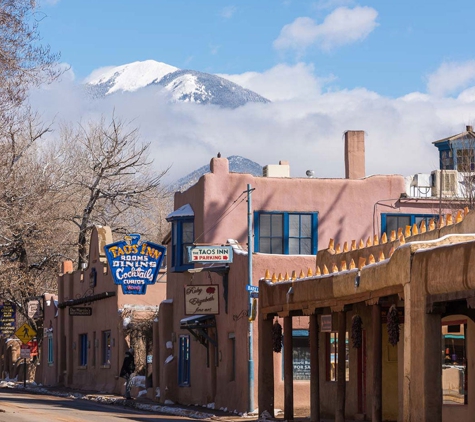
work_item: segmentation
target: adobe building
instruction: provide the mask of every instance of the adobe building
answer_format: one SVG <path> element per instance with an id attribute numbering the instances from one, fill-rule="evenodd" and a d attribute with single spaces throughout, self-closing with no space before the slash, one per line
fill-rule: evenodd
<path id="1" fill-rule="evenodd" d="M 145 375 L 151 376 L 153 351 L 134 343 L 134 332 L 147 323 L 150 329 L 150 342 L 152 338 L 153 320 L 157 317 L 159 304 L 165 299 L 166 273 L 161 269 L 156 283 L 147 286 L 145 294 L 125 294 L 121 285 L 115 284 L 106 257 L 105 246 L 113 243 L 110 227 L 95 226 L 92 231 L 90 245 L 88 266 L 80 270 L 73 270 L 72 261 L 64 262 L 62 271 L 58 278 L 59 297 L 49 295 L 45 297 L 45 324 L 41 366 L 45 369 L 39 373 L 39 381 L 46 385 L 61 385 L 82 390 L 104 391 L 121 394 L 124 387 L 124 380 L 118 377 L 126 350 L 132 346 L 136 348 L 135 359 L 138 371 L 142 369 Z M 150 388 L 151 398 L 156 396 Z"/>
<path id="2" fill-rule="evenodd" d="M 445 199 L 428 194 L 421 176 L 408 178 L 398 175 L 365 176 L 364 131 L 348 131 L 345 135 L 345 179 L 291 178 L 288 162 L 264 167 L 263 177 L 229 172 L 228 159 L 213 158 L 210 164 L 211 172 L 202 176 L 196 184 L 184 192 L 175 194 L 174 210 L 168 217 L 172 227 L 167 256 L 167 300 L 161 304 L 157 340 L 160 344 L 160 368 L 159 381 L 162 401 L 171 400 L 178 403 L 208 405 L 243 412 L 257 409 L 257 390 L 259 369 L 262 359 L 258 354 L 260 327 L 253 321 L 257 298 L 249 298 L 267 269 L 279 280 L 288 279 L 284 269 L 294 268 L 314 271 L 316 253 L 330 244 L 342 250 L 360 247 L 381 234 L 423 221 L 427 223 L 441 212 L 447 212 Z M 308 359 L 309 317 L 303 313 L 293 319 L 292 337 L 298 349 L 294 348 L 294 406 L 306 408 L 310 406 L 310 367 Z M 282 354 L 268 355 L 267 365 L 272 361 L 274 378 L 273 407 L 284 408 L 284 375 Z M 212 261 L 200 260 L 193 264 L 188 253 L 188 246 L 194 251 L 202 247 L 229 249 L 233 259 Z"/>
<path id="3" fill-rule="evenodd" d="M 475 383 L 475 240 L 475 213 L 466 210 L 425 225 L 409 227 L 391 238 L 377 238 L 360 248 L 346 251 L 330 249 L 317 254 L 315 273 L 280 280 L 268 273 L 259 281 L 259 412 L 267 410 L 272 416 L 276 405 L 274 395 L 280 385 L 280 375 L 275 372 L 273 342 L 277 317 L 283 318 L 283 330 L 285 387 L 284 418 L 291 421 L 298 400 L 299 388 L 292 375 L 295 370 L 291 357 L 284 352 L 295 347 L 292 336 L 286 336 L 304 315 L 309 317 L 310 343 L 308 348 L 311 379 L 309 388 L 311 396 L 310 421 L 320 421 L 320 417 L 333 417 L 340 422 L 350 419 L 380 421 L 472 421 L 475 413 L 475 391 L 469 386 Z M 284 262 L 276 271 L 290 271 Z"/>

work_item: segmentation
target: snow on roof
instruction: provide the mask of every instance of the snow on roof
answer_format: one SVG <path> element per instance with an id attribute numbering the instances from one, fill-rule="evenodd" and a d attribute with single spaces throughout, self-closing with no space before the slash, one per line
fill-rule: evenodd
<path id="1" fill-rule="evenodd" d="M 171 213 L 166 217 L 167 222 L 178 218 L 189 217 L 194 217 L 194 213 L 192 208 L 189 203 L 184 205 Z"/>

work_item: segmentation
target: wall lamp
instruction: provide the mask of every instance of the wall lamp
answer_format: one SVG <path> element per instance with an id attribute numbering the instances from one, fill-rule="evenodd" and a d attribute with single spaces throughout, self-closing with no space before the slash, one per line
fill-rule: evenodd
<path id="1" fill-rule="evenodd" d="M 361 272 L 362 271 L 358 270 L 357 275 L 355 277 L 355 282 L 354 280 L 355 288 L 356 288 L 360 286 L 360 282 Z"/>

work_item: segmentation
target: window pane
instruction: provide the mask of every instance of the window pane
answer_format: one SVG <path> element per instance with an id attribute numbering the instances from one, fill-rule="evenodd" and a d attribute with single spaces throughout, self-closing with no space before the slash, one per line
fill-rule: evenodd
<path id="1" fill-rule="evenodd" d="M 290 238 L 289 241 L 289 254 L 292 255 L 296 255 L 300 254 L 300 240 L 297 238 Z"/>
<path id="2" fill-rule="evenodd" d="M 300 215 L 294 214 L 289 214 L 289 236 L 292 237 L 299 237 L 300 235 Z"/>
<path id="3" fill-rule="evenodd" d="M 259 247 L 259 251 L 263 253 L 271 253 L 270 244 L 270 239 L 268 238 L 261 238 L 260 241 Z"/>
<path id="4" fill-rule="evenodd" d="M 397 228 L 404 228 L 406 227 L 404 226 L 411 225 L 411 217 L 409 216 L 387 216 L 387 227 L 386 231 L 389 235 L 393 229 L 397 233 Z"/>
<path id="5" fill-rule="evenodd" d="M 283 243 L 281 238 L 272 238 L 271 243 L 271 253 L 274 254 L 283 254 Z"/>
<path id="6" fill-rule="evenodd" d="M 283 215 L 281 214 L 275 214 L 273 215 L 272 216 L 272 222 L 271 226 L 272 234 L 273 237 L 278 236 L 282 236 L 283 234 Z"/>
<path id="7" fill-rule="evenodd" d="M 270 236 L 271 233 L 270 228 L 270 215 L 268 214 L 261 214 L 260 217 L 260 236 Z"/>
<path id="8" fill-rule="evenodd" d="M 300 254 L 309 255 L 311 255 L 311 240 L 309 239 L 301 239 L 300 244 Z"/>
<path id="9" fill-rule="evenodd" d="M 183 222 L 182 227 L 182 241 L 185 243 L 192 243 L 193 241 L 193 222 Z"/>
<path id="10" fill-rule="evenodd" d="M 311 227 L 312 229 L 311 220 L 311 216 L 309 215 L 301 215 L 300 220 L 300 225 L 301 223 L 300 230 L 300 236 L 303 237 L 311 237 Z"/>

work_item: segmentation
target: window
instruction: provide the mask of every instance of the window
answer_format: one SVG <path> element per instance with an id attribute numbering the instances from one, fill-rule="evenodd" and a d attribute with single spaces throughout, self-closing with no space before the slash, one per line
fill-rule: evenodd
<path id="1" fill-rule="evenodd" d="M 442 363 L 442 378 L 443 400 L 443 404 L 456 404 L 461 405 L 468 404 L 467 383 L 468 376 L 466 339 L 467 327 L 467 320 L 442 321 L 442 354 L 443 358 Z"/>
<path id="2" fill-rule="evenodd" d="M 230 342 L 230 350 L 229 357 L 230 355 L 229 370 L 229 381 L 235 381 L 236 377 L 236 348 L 235 333 L 229 333 L 228 337 Z"/>
<path id="3" fill-rule="evenodd" d="M 111 331 L 109 330 L 107 331 L 103 331 L 102 334 L 102 365 L 110 365 L 111 363 Z"/>
<path id="4" fill-rule="evenodd" d="M 318 221 L 318 213 L 300 213 L 278 212 L 255 212 L 254 218 L 255 230 L 255 251 L 263 253 L 276 254 L 299 255 L 311 255 L 316 254 L 318 245 L 318 237 L 317 233 Z"/>
<path id="5" fill-rule="evenodd" d="M 48 364 L 54 364 L 54 356 L 53 341 L 53 337 L 50 333 L 48 336 L 48 343 L 47 341 L 48 347 Z"/>
<path id="6" fill-rule="evenodd" d="M 86 366 L 87 364 L 88 350 L 88 338 L 87 334 L 80 334 L 79 337 L 79 366 Z"/>
<path id="7" fill-rule="evenodd" d="M 338 354 L 338 333 L 333 332 L 327 334 L 326 339 L 326 375 L 327 381 L 337 381 L 338 366 L 340 362 Z M 349 381 L 349 353 L 348 332 L 346 332 L 346 337 L 345 344 L 346 342 L 345 355 L 345 373 L 346 381 Z"/>
<path id="8" fill-rule="evenodd" d="M 475 170 L 475 163 L 474 148 L 463 148 L 465 149 L 460 149 L 456 151 L 457 163 L 457 170 L 460 172 L 471 172 Z"/>
<path id="9" fill-rule="evenodd" d="M 405 229 L 406 226 L 411 226 L 411 227 L 415 224 L 419 227 L 422 220 L 424 220 L 427 226 L 430 220 L 431 219 L 437 220 L 437 215 L 429 214 L 388 214 L 384 213 L 386 214 L 381 214 L 381 233 L 386 233 L 388 236 L 393 230 L 397 233 L 398 228 Z"/>
<path id="10" fill-rule="evenodd" d="M 178 382 L 179 386 L 190 386 L 190 335 L 180 335 L 179 342 L 179 353 Z"/>
<path id="11" fill-rule="evenodd" d="M 185 271 L 194 266 L 189 262 L 187 246 L 192 246 L 194 238 L 194 224 L 193 219 L 178 219 L 173 221 L 172 230 L 172 267 L 174 271 Z"/>

